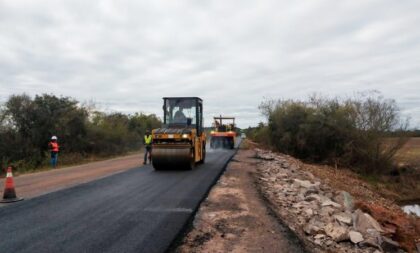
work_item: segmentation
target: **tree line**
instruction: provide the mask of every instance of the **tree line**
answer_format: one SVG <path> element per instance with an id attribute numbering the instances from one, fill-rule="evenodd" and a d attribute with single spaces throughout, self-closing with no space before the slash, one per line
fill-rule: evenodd
<path id="1" fill-rule="evenodd" d="M 146 129 L 152 129 L 161 126 L 161 120 L 154 114 L 147 115 L 142 113 L 137 113 L 130 115 L 117 112 L 109 113 L 102 112 L 80 104 L 77 100 L 69 97 L 59 97 L 49 94 L 37 95 L 33 98 L 25 94 L 20 95 L 12 95 L 0 108 L 0 147 L 1 167 L 13 165 L 20 171 L 31 170 L 43 166 L 48 163 L 48 143 L 53 134 L 58 137 L 61 148 L 60 156 L 62 162 L 74 163 L 81 159 L 92 155 L 99 156 L 105 156 L 116 155 L 139 149 L 142 145 L 142 139 Z"/>
<path id="2" fill-rule="evenodd" d="M 407 141 L 407 131 L 408 121 L 401 118 L 399 108 L 394 100 L 385 98 L 376 92 L 369 92 L 350 98 L 330 98 L 319 96 L 312 96 L 305 100 L 267 100 L 261 103 L 260 110 L 267 119 L 267 124 L 260 123 L 257 127 L 248 129 L 247 135 L 258 142 L 271 146 L 275 150 L 306 160 L 331 164 L 335 166 L 344 166 L 353 168 L 362 173 L 368 174 L 389 173 L 394 167 L 395 163 L 394 158 L 397 152 Z"/>

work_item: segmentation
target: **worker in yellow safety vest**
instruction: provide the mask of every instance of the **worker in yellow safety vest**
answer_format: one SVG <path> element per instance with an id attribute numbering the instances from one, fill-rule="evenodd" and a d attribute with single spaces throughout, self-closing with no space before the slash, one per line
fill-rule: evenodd
<path id="1" fill-rule="evenodd" d="M 149 130 L 147 130 L 144 136 L 144 143 L 143 143 L 145 146 L 144 163 L 142 164 L 147 164 L 147 160 L 149 160 L 149 165 L 151 162 L 152 156 L 151 151 L 152 153 L 152 136 Z"/>

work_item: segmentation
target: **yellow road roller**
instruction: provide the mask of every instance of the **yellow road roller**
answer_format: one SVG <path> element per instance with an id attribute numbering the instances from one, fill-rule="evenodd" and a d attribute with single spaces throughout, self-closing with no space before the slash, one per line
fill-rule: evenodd
<path id="1" fill-rule="evenodd" d="M 236 135 L 237 135 L 236 131 L 235 118 L 233 117 L 222 117 L 220 114 L 220 117 L 214 117 L 213 129 L 210 134 L 210 147 L 214 149 L 217 148 L 225 148 L 234 149 Z"/>
<path id="2" fill-rule="evenodd" d="M 197 163 L 204 163 L 206 154 L 206 137 L 203 128 L 203 104 L 202 99 L 195 97 L 163 97 L 163 127 L 152 130 L 152 164 L 155 170 L 184 169 L 193 169 Z"/>

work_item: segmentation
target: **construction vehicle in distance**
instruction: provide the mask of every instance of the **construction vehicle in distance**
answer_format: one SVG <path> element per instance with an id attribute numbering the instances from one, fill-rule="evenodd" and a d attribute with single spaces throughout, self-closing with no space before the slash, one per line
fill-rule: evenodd
<path id="1" fill-rule="evenodd" d="M 192 169 L 198 163 L 204 163 L 206 154 L 206 136 L 203 130 L 203 104 L 202 99 L 196 97 L 163 97 L 164 102 L 163 109 L 164 113 L 163 118 L 163 127 L 152 130 L 152 163 L 155 170 L 174 169 Z"/>
<path id="2" fill-rule="evenodd" d="M 210 147 L 213 148 L 226 148 L 233 149 L 235 144 L 236 133 L 235 118 L 233 117 L 222 117 L 221 115 L 218 117 L 214 117 L 214 121 L 213 126 L 214 130 L 211 131 L 210 136 Z"/>

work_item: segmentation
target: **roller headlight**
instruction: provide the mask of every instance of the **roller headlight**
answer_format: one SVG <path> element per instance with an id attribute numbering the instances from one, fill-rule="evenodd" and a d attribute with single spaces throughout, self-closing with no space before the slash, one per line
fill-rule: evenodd
<path id="1" fill-rule="evenodd" d="M 189 138 L 189 135 L 187 134 L 182 134 L 182 138 L 185 139 Z"/>

